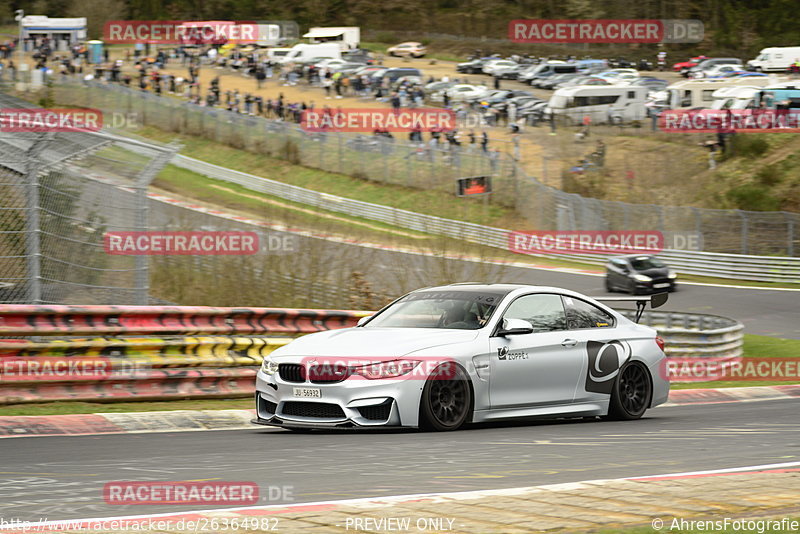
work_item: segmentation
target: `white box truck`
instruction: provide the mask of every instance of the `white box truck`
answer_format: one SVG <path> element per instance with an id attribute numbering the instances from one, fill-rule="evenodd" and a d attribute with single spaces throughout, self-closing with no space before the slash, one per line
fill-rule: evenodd
<path id="1" fill-rule="evenodd" d="M 313 44 L 324 43 L 337 43 L 341 50 L 346 50 L 359 48 L 360 40 L 360 27 L 312 27 L 303 37 L 309 39 L 309 43 Z"/>
<path id="2" fill-rule="evenodd" d="M 771 72 L 788 71 L 793 62 L 800 60 L 800 47 L 769 47 L 761 50 L 756 58 L 747 62 L 747 66 L 753 70 L 765 72 Z"/>

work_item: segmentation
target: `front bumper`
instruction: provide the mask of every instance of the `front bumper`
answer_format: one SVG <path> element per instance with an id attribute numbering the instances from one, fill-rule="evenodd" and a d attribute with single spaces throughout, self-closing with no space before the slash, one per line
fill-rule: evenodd
<path id="1" fill-rule="evenodd" d="M 634 281 L 636 291 L 649 292 L 662 292 L 666 291 L 670 292 L 674 291 L 677 284 L 675 279 L 660 279 L 647 282 Z"/>
<path id="2" fill-rule="evenodd" d="M 418 423 L 419 402 L 424 381 L 416 380 L 355 380 L 351 377 L 341 382 L 325 384 L 285 382 L 276 375 L 267 375 L 260 370 L 257 375 L 255 400 L 256 416 L 252 423 L 272 426 L 302 428 L 335 428 L 416 427 Z M 294 396 L 294 387 L 320 389 L 321 398 L 307 398 Z"/>

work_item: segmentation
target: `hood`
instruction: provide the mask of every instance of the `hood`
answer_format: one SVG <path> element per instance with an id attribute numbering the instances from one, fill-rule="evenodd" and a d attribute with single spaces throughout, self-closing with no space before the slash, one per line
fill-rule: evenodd
<path id="1" fill-rule="evenodd" d="M 668 267 L 662 267 L 660 268 L 653 268 L 644 270 L 634 271 L 634 274 L 640 274 L 652 277 L 653 278 L 661 277 L 665 277 L 668 275 L 669 269 Z"/>
<path id="2" fill-rule="evenodd" d="M 275 356 L 340 356 L 373 357 L 403 356 L 410 353 L 444 345 L 469 342 L 478 336 L 479 330 L 463 330 L 420 328 L 379 328 L 359 327 L 333 330 L 306 335 L 275 351 Z"/>

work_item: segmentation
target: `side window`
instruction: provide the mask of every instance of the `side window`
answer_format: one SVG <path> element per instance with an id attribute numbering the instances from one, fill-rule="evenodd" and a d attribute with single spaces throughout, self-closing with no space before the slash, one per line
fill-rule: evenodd
<path id="1" fill-rule="evenodd" d="M 568 329 L 572 330 L 579 329 L 613 327 L 615 323 L 613 316 L 601 309 L 585 301 L 565 296 L 564 301 L 566 305 Z"/>
<path id="2" fill-rule="evenodd" d="M 544 332 L 565 330 L 567 322 L 564 307 L 560 295 L 552 294 L 535 294 L 520 297 L 515 300 L 504 313 L 503 318 L 523 319 L 531 323 L 535 332 Z"/>

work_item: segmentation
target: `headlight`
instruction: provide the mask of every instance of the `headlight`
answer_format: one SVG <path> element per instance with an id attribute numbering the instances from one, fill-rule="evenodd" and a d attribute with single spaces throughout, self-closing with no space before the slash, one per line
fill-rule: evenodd
<path id="1" fill-rule="evenodd" d="M 632 277 L 635 281 L 640 282 L 651 282 L 652 278 L 648 276 L 640 274 L 634 274 Z"/>
<path id="2" fill-rule="evenodd" d="M 278 370 L 278 364 L 268 355 L 262 360 L 261 370 L 266 374 L 271 376 L 275 374 Z"/>
<path id="3" fill-rule="evenodd" d="M 671 270 L 668 271 L 668 276 L 670 279 L 674 279 L 677 277 L 677 273 L 675 271 Z"/>
<path id="4" fill-rule="evenodd" d="M 417 360 L 392 360 L 394 361 L 377 362 L 357 367 L 350 367 L 350 375 L 359 375 L 371 380 L 378 379 L 395 378 L 407 374 L 417 367 L 421 362 Z"/>

